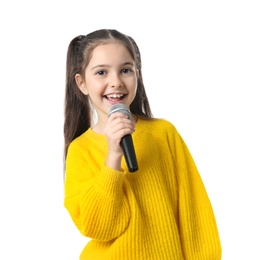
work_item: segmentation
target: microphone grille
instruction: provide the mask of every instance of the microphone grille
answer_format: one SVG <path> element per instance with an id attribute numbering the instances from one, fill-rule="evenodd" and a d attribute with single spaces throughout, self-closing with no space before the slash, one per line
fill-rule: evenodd
<path id="1" fill-rule="evenodd" d="M 125 114 L 128 118 L 129 120 L 131 117 L 130 111 L 124 104 L 118 103 L 120 104 L 116 104 L 111 107 L 108 113 L 108 117 L 109 117 L 114 113 L 119 112 Z"/>

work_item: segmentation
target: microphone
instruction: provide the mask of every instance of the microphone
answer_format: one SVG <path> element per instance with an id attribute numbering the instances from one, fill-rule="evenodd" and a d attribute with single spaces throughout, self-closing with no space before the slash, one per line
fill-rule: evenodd
<path id="1" fill-rule="evenodd" d="M 134 172 L 138 170 L 138 165 L 135 152 L 132 138 L 131 134 L 126 134 L 121 140 L 121 147 L 123 151 L 124 156 L 127 164 L 127 166 L 130 172 Z M 109 117 L 114 113 L 119 112 L 125 114 L 128 118 L 129 120 L 131 117 L 130 111 L 124 104 L 118 103 L 120 104 L 116 104 L 111 107 L 108 113 L 108 117 Z"/>

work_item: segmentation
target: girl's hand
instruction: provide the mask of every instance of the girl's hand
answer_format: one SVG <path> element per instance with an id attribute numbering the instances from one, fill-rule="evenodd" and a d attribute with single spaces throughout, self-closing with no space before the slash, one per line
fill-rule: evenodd
<path id="1" fill-rule="evenodd" d="M 106 164 L 107 166 L 116 170 L 120 170 L 121 168 L 120 163 L 121 165 L 121 160 L 123 153 L 122 149 L 120 145 L 121 140 L 124 136 L 128 134 L 132 134 L 135 130 L 135 124 L 122 113 L 114 113 L 109 117 L 104 130 L 108 144 L 108 154 L 106 160 Z"/>

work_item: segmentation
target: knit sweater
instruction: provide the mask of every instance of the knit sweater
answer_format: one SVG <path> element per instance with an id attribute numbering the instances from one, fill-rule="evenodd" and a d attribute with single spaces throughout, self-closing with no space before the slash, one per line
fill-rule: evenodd
<path id="1" fill-rule="evenodd" d="M 184 141 L 172 123 L 164 119 L 145 120 L 139 118 L 132 136 L 139 167 L 139 171 L 131 173 L 127 170 L 126 161 L 122 157 L 122 170 L 118 171 L 110 168 L 105 165 L 107 153 L 107 144 L 106 137 L 89 129 L 70 144 L 66 161 L 66 177 L 64 187 L 65 194 L 64 205 L 81 234 L 91 239 L 80 254 L 80 260 L 200 260 L 220 260 L 222 251 L 216 222 L 210 201 L 196 166 Z"/>

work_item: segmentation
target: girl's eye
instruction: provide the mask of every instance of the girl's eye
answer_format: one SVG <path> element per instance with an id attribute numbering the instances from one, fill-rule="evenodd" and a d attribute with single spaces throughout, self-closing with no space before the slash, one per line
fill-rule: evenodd
<path id="1" fill-rule="evenodd" d="M 105 71 L 101 70 L 103 71 L 99 71 L 95 74 L 101 75 L 104 75 L 105 73 Z"/>
<path id="2" fill-rule="evenodd" d="M 123 73 L 127 74 L 128 73 L 132 71 L 131 69 L 123 69 L 122 72 Z"/>

